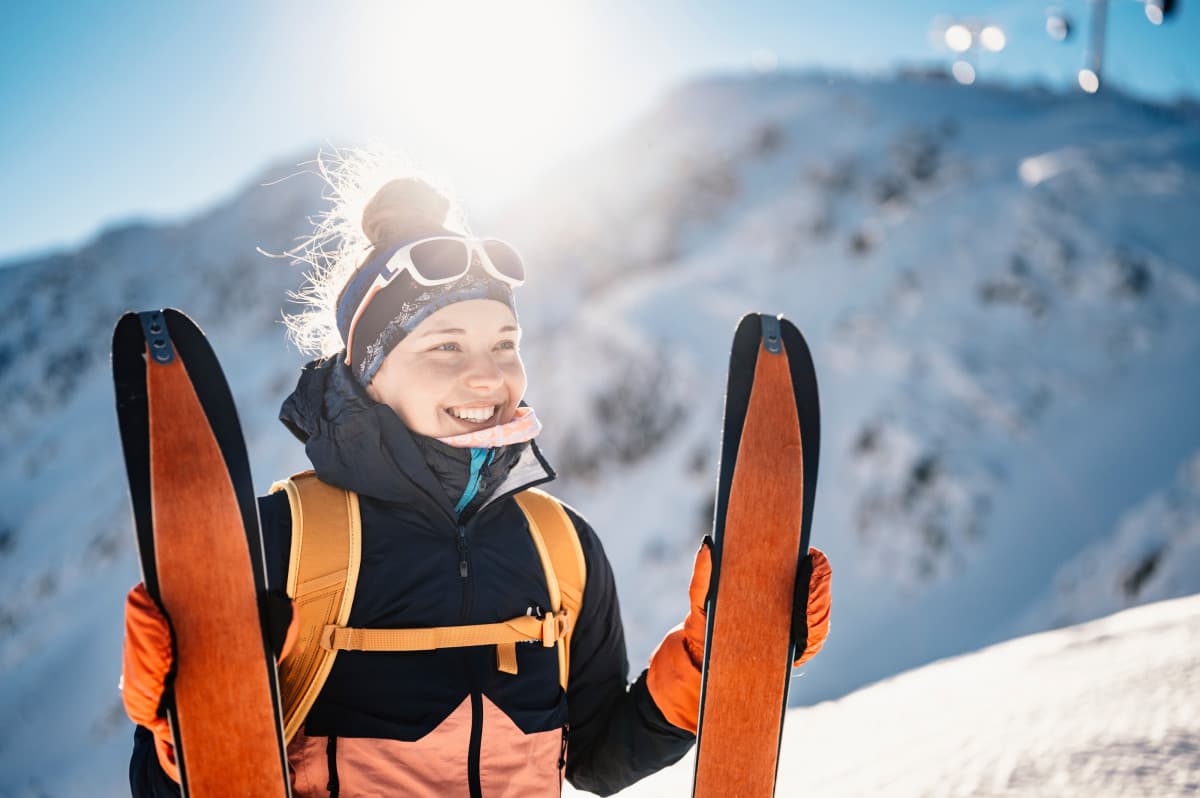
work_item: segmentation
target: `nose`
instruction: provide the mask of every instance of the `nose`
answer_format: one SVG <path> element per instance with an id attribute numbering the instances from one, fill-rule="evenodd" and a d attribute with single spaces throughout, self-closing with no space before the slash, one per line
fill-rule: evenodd
<path id="1" fill-rule="evenodd" d="M 503 383 L 504 373 L 490 353 L 480 353 L 469 361 L 465 378 L 466 383 L 472 390 L 493 391 Z"/>

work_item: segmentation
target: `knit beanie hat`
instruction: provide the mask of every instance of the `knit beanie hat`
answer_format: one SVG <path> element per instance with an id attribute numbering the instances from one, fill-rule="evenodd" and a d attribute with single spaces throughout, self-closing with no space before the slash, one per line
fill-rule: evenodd
<path id="1" fill-rule="evenodd" d="M 467 272 L 457 280 L 443 285 L 425 286 L 417 282 L 408 271 L 402 272 L 372 296 L 368 294 L 377 277 L 384 273 L 391 257 L 402 248 L 421 239 L 437 236 L 463 237 L 462 233 L 445 227 L 450 201 L 426 182 L 416 178 L 403 178 L 389 181 L 373 196 L 364 209 L 362 227 L 372 246 L 365 259 L 347 281 L 338 298 L 336 313 L 338 330 L 347 349 L 345 357 L 352 373 L 362 386 L 369 384 L 392 349 L 430 315 L 453 303 L 476 299 L 492 299 L 503 303 L 516 315 L 515 303 L 510 285 L 485 272 L 475 252 Z M 360 305 L 365 301 L 369 303 L 359 314 Z"/>

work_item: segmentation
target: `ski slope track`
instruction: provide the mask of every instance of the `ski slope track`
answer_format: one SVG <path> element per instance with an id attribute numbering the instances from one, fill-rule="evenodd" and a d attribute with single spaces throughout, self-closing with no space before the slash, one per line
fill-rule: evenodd
<path id="1" fill-rule="evenodd" d="M 546 426 L 540 441 L 562 476 L 554 489 L 594 524 L 615 567 L 635 674 L 666 630 L 683 618 L 693 550 L 711 525 L 729 339 L 745 311 L 783 312 L 802 329 L 812 348 L 822 393 L 823 453 L 812 535 L 834 564 L 831 638 L 792 685 L 780 795 L 1176 795 L 1197 791 L 1199 609 L 1189 597 L 1200 589 L 1200 113 L 1194 105 L 1155 106 L 1114 93 L 1093 97 L 920 78 L 782 74 L 767 77 L 707 77 L 680 87 L 637 123 L 590 154 L 555 167 L 501 213 L 471 220 L 476 232 L 512 239 L 528 258 L 532 278 L 519 295 L 530 400 Z M 313 153 L 300 153 L 190 220 L 119 224 L 77 250 L 0 264 L 0 693 L 0 796 L 122 795 L 131 731 L 117 697 L 123 595 L 138 577 L 107 359 L 111 328 L 123 310 L 183 307 L 208 333 L 236 396 L 258 491 L 307 462 L 276 416 L 303 359 L 286 344 L 279 314 L 300 273 L 285 260 L 260 255 L 289 249 L 326 202 L 312 173 L 279 180 Z M 690 767 L 683 762 L 630 794 L 686 795 Z"/>

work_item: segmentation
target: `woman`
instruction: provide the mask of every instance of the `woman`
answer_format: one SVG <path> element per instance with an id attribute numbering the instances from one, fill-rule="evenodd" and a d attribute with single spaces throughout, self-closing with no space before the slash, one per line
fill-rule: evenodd
<path id="1" fill-rule="evenodd" d="M 514 494 L 555 478 L 534 440 L 541 428 L 533 409 L 523 404 L 526 384 L 513 291 L 525 278 L 517 253 L 501 242 L 469 239 L 446 197 L 421 180 L 406 177 L 384 185 L 365 207 L 361 223 L 371 248 L 351 269 L 319 271 L 315 296 L 329 296 L 341 351 L 307 365 L 280 418 L 303 443 L 319 480 L 359 494 L 363 553 L 349 626 L 365 628 L 416 628 L 490 623 L 547 608 L 545 576 Z M 700 548 L 690 590 L 692 612 L 659 646 L 646 670 L 630 685 L 622 625 L 611 568 L 596 534 L 579 514 L 565 506 L 583 550 L 587 574 L 582 604 L 570 642 L 568 688 L 562 690 L 556 652 L 540 646 L 520 646 L 516 673 L 498 671 L 495 646 L 477 646 L 417 652 L 342 651 L 287 752 L 296 797 L 341 795 L 500 796 L 559 795 L 563 776 L 582 789 L 608 795 L 681 758 L 695 741 L 704 636 L 703 606 L 711 567 L 707 545 Z M 130 773 L 134 796 L 178 795 L 168 727 L 158 711 L 172 663 L 168 623 L 139 584 L 127 601 L 123 699 L 137 729 Z M 292 521 L 286 495 L 277 492 L 259 500 L 269 583 L 286 585 Z M 829 568 L 823 554 L 813 550 L 805 659 L 819 651 L 828 623 Z"/>

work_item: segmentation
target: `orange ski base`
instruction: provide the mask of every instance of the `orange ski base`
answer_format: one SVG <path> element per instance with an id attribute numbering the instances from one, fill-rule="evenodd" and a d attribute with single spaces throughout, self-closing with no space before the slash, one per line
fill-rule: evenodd
<path id="1" fill-rule="evenodd" d="M 787 680 L 790 674 L 792 602 L 801 537 L 803 502 L 803 461 L 798 417 L 786 353 L 771 354 L 760 344 L 752 389 L 729 492 L 724 529 L 720 531 L 721 559 L 706 668 L 694 795 L 698 798 L 767 798 L 773 796 Z"/>
<path id="2" fill-rule="evenodd" d="M 163 366 L 148 356 L 146 373 L 149 411 L 152 506 L 156 566 L 161 599 L 174 631 L 178 661 L 171 720 L 188 797 L 289 796 L 288 776 L 282 753 L 281 721 L 270 691 L 274 665 L 264 648 L 253 570 L 262 564 L 252 563 L 242 515 L 218 445 L 180 357 Z"/>

